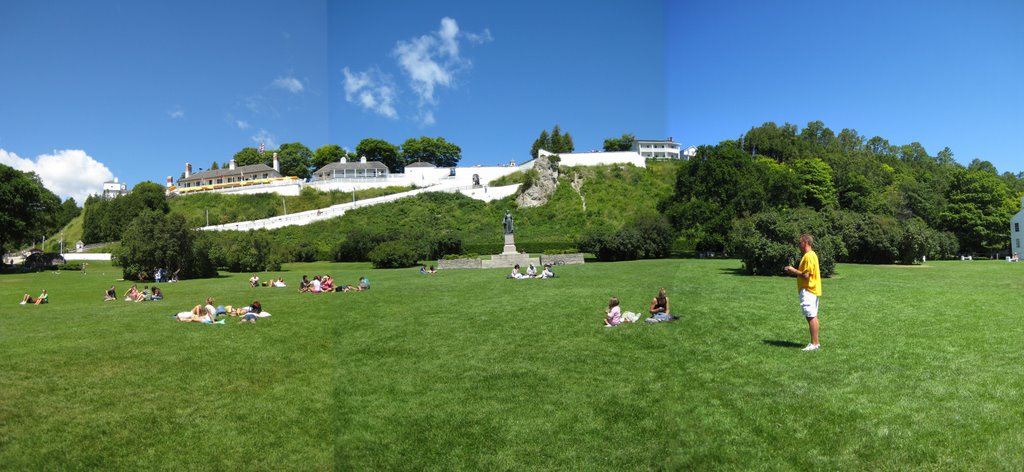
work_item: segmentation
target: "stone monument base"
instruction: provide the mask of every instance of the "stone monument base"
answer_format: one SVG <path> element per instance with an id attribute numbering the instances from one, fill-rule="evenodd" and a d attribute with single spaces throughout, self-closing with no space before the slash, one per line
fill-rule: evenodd
<path id="1" fill-rule="evenodd" d="M 504 234 L 504 246 L 501 255 L 511 255 L 518 254 L 517 250 L 514 243 L 514 234 Z"/>
<path id="2" fill-rule="evenodd" d="M 531 263 L 540 268 L 540 260 L 537 258 L 532 258 L 526 254 L 502 254 L 500 255 L 494 255 L 488 260 L 481 260 L 481 268 L 510 268 L 519 263 L 522 273 L 526 274 L 526 269 Z"/>

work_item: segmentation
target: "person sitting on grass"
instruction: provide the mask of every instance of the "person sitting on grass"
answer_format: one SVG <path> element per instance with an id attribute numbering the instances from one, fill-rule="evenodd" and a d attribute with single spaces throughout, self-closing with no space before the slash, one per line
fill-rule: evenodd
<path id="1" fill-rule="evenodd" d="M 437 271 L 433 265 L 431 265 L 428 270 L 429 275 L 430 274 L 433 274 L 437 272 Z"/>
<path id="2" fill-rule="evenodd" d="M 152 293 L 149 288 L 148 286 L 144 286 L 144 288 L 142 292 L 143 300 L 146 301 L 151 301 L 152 299 Z"/>
<path id="3" fill-rule="evenodd" d="M 307 276 L 303 274 L 298 290 L 299 293 L 308 293 L 310 290 L 310 281 L 309 281 Z"/>
<path id="4" fill-rule="evenodd" d="M 608 304 L 608 308 L 606 310 L 606 317 L 604 320 L 604 327 L 614 327 L 622 323 L 621 311 L 617 297 L 611 297 Z"/>
<path id="5" fill-rule="evenodd" d="M 44 289 L 38 297 L 34 299 L 27 293 L 24 294 L 23 299 L 19 304 L 32 304 L 39 305 L 43 304 L 48 303 L 48 295 L 46 290 Z"/>
<path id="6" fill-rule="evenodd" d="M 421 265 L 420 271 L 419 271 L 421 275 L 423 275 L 427 274 L 427 270 L 425 265 Z"/>
<path id="7" fill-rule="evenodd" d="M 545 278 L 553 278 L 554 274 L 551 270 L 551 266 L 552 265 L 549 264 L 545 265 L 543 270 L 541 273 L 540 278 L 544 279 Z"/>
<path id="8" fill-rule="evenodd" d="M 370 284 L 368 278 L 364 277 L 360 277 L 359 282 L 357 288 L 358 291 L 365 291 L 370 289 Z"/>
<path id="9" fill-rule="evenodd" d="M 257 274 L 253 272 L 253 276 L 249 279 L 250 287 L 258 287 L 259 285 L 260 280 Z"/>
<path id="10" fill-rule="evenodd" d="M 127 302 L 139 302 L 143 300 L 143 293 L 139 292 L 136 285 L 132 285 L 125 294 L 124 300 Z"/>
<path id="11" fill-rule="evenodd" d="M 254 300 L 252 304 L 244 309 L 246 312 L 239 321 L 239 323 L 251 323 L 255 324 L 259 314 L 263 311 L 260 302 Z"/>
<path id="12" fill-rule="evenodd" d="M 321 292 L 334 292 L 335 290 L 334 280 L 328 275 L 324 275 L 322 279 L 321 286 Z"/>
<path id="13" fill-rule="evenodd" d="M 520 279 L 524 278 L 523 274 L 520 271 L 520 266 L 519 264 L 515 264 L 513 268 L 511 273 L 507 276 L 509 277 L 507 278 Z"/>
<path id="14" fill-rule="evenodd" d="M 104 301 L 113 301 L 117 299 L 115 286 L 112 285 L 110 288 L 105 291 Z"/>
<path id="15" fill-rule="evenodd" d="M 650 307 L 651 317 L 644 321 L 650 323 L 675 321 L 677 318 L 671 315 L 669 311 L 669 302 L 665 288 L 661 288 L 655 298 L 653 298 Z"/>
<path id="16" fill-rule="evenodd" d="M 533 278 L 537 276 L 537 271 L 535 266 L 531 263 L 528 268 L 526 273 L 526 277 L 529 278 Z"/>
<path id="17" fill-rule="evenodd" d="M 161 300 L 163 299 L 163 295 L 161 290 L 157 287 L 153 287 L 152 292 L 151 299 L 155 301 L 157 300 Z"/>
<path id="18" fill-rule="evenodd" d="M 310 283 L 309 292 L 314 294 L 322 292 L 322 284 L 321 279 L 318 274 Z"/>

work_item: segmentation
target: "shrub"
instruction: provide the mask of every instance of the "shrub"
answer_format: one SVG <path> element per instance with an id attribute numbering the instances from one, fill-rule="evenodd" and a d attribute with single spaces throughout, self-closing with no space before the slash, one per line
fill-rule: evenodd
<path id="1" fill-rule="evenodd" d="M 774 210 L 761 213 L 735 221 L 729 236 L 731 251 L 743 261 L 743 272 L 753 275 L 783 275 L 782 268 L 787 265 L 796 266 L 802 256 L 797 245 L 801 233 L 810 233 L 814 238 L 814 249 L 818 257 L 822 277 L 829 277 L 834 274 L 836 259 L 845 254 L 845 248 L 840 237 L 833 230 L 835 215 L 823 214 L 806 209 Z"/>
<path id="2" fill-rule="evenodd" d="M 338 262 L 360 262 L 369 260 L 369 253 L 380 244 L 384 242 L 396 239 L 398 235 L 379 232 L 380 233 L 357 228 L 348 232 L 344 241 L 339 244 L 334 256 L 334 260 Z"/>
<path id="3" fill-rule="evenodd" d="M 675 232 L 666 220 L 659 215 L 648 214 L 639 217 L 616 232 L 611 232 L 602 228 L 592 229 L 579 240 L 578 246 L 581 251 L 593 253 L 598 260 L 605 261 L 617 261 L 665 257 L 669 255 L 673 241 L 676 236 Z"/>
<path id="4" fill-rule="evenodd" d="M 375 268 L 398 268 L 411 267 L 417 265 L 420 259 L 418 251 L 414 244 L 408 241 L 388 241 L 381 243 L 368 254 L 370 260 Z"/>
<path id="5" fill-rule="evenodd" d="M 473 253 L 467 253 L 465 254 L 448 254 L 444 255 L 441 259 L 445 260 L 468 259 L 478 258 L 480 255 Z"/>

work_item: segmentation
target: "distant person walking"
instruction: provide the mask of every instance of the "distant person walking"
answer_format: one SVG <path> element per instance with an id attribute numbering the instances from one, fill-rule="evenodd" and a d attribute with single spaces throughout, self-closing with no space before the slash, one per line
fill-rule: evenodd
<path id="1" fill-rule="evenodd" d="M 797 277 L 797 286 L 801 309 L 808 323 L 810 334 L 810 342 L 802 351 L 813 351 L 820 348 L 819 335 L 819 324 L 818 320 L 819 298 L 822 292 L 818 257 L 813 250 L 813 236 L 805 233 L 800 236 L 799 245 L 803 254 L 798 269 L 787 265 L 783 271 L 789 275 Z"/>

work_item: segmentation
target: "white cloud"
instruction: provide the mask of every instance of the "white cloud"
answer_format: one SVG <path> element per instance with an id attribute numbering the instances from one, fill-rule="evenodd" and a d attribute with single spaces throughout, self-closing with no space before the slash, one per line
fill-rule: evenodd
<path id="1" fill-rule="evenodd" d="M 455 72 L 469 63 L 459 57 L 458 34 L 458 26 L 455 20 L 446 17 L 441 20 L 441 27 L 439 31 L 405 41 L 399 41 L 393 51 L 403 72 L 409 77 L 411 86 L 420 98 L 420 104 L 436 104 L 434 93 L 436 86 L 448 87 L 452 86 Z"/>
<path id="2" fill-rule="evenodd" d="M 277 149 L 276 136 L 270 133 L 266 130 L 261 128 L 257 134 L 251 136 L 252 141 L 255 142 L 257 149 L 260 143 L 264 143 L 266 149 Z"/>
<path id="3" fill-rule="evenodd" d="M 469 32 L 465 33 L 466 39 L 474 43 L 480 44 L 488 42 L 493 41 L 493 37 L 489 29 L 485 29 L 483 32 L 478 34 Z"/>
<path id="4" fill-rule="evenodd" d="M 342 71 L 344 75 L 343 83 L 345 91 L 345 100 L 351 103 L 357 103 L 365 109 L 372 111 L 389 118 L 396 119 L 398 115 L 394 105 L 397 93 L 389 77 L 383 74 L 378 69 L 371 69 L 367 71 L 352 73 L 346 66 Z"/>
<path id="5" fill-rule="evenodd" d="M 243 120 L 235 120 L 235 123 L 238 128 L 242 130 L 249 129 L 250 125 L 247 121 Z"/>
<path id="6" fill-rule="evenodd" d="M 180 106 L 176 106 L 166 112 L 168 116 L 173 119 L 179 119 L 184 118 L 185 114 L 184 110 Z"/>
<path id="7" fill-rule="evenodd" d="M 420 120 L 422 124 L 427 125 L 432 125 L 436 123 L 435 116 L 434 118 L 433 112 L 428 110 L 420 116 Z"/>
<path id="8" fill-rule="evenodd" d="M 45 187 L 64 199 L 71 197 L 79 204 L 83 204 L 86 198 L 91 194 L 98 194 L 102 192 L 102 183 L 113 179 L 113 173 L 102 163 L 94 159 L 83 150 L 56 150 L 51 154 L 45 154 L 38 156 L 33 160 L 20 157 L 13 153 L 0 148 L 0 162 L 25 172 L 35 172 L 41 179 Z"/>
<path id="9" fill-rule="evenodd" d="M 275 79 L 272 83 L 273 86 L 286 90 L 292 93 L 299 93 L 303 91 L 304 87 L 301 81 L 293 77 L 282 77 Z"/>

